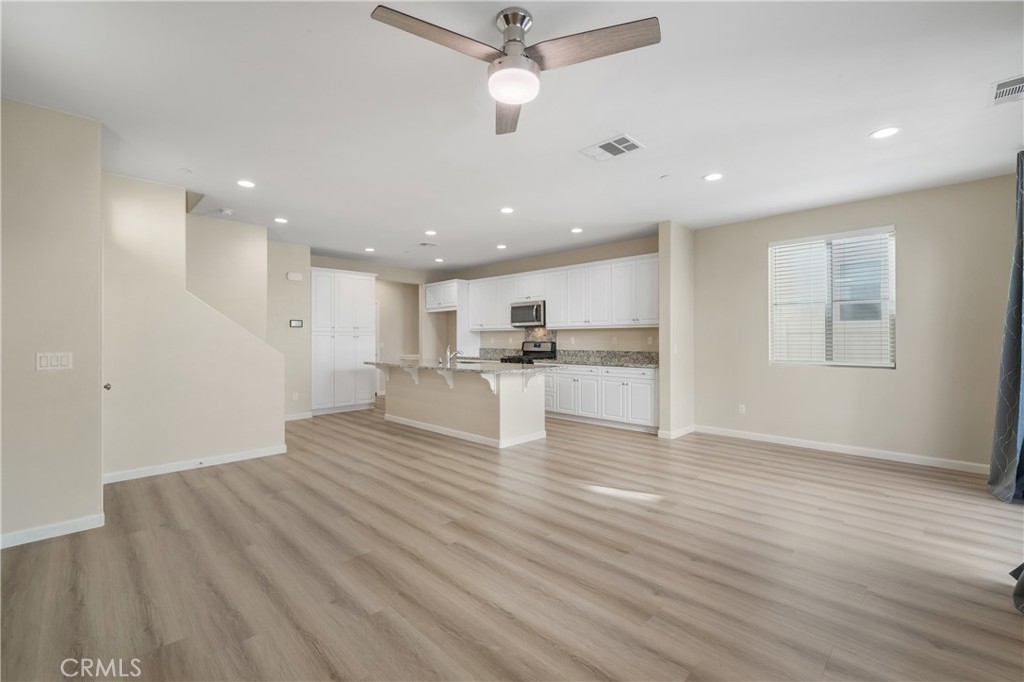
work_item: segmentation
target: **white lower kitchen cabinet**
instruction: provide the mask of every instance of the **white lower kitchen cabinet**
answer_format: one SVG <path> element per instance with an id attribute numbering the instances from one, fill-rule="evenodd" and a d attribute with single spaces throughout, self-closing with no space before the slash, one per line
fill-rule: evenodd
<path id="1" fill-rule="evenodd" d="M 655 370 L 647 368 L 628 368 L 606 367 L 602 369 L 601 383 L 602 387 L 602 418 L 617 421 L 654 427 L 657 423 L 656 405 L 657 401 Z"/>
<path id="2" fill-rule="evenodd" d="M 376 370 L 364 363 L 375 361 L 375 335 L 371 333 L 329 332 L 314 332 L 312 348 L 312 409 L 327 412 L 341 408 L 370 407 L 376 398 Z"/>
<path id="3" fill-rule="evenodd" d="M 600 418 L 600 367 L 575 367 L 570 371 L 560 371 L 555 375 L 554 384 L 554 411 L 559 413 L 596 418 Z"/>
<path id="4" fill-rule="evenodd" d="M 545 400 L 546 410 L 555 414 L 562 414 L 646 427 L 657 426 L 657 370 L 652 368 L 602 367 L 594 366 L 573 366 L 547 376 L 545 386 Z"/>

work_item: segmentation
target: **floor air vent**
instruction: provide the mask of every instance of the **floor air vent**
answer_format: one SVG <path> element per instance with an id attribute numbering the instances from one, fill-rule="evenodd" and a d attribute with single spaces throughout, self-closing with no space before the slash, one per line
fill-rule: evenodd
<path id="1" fill-rule="evenodd" d="M 1018 76 L 1018 77 L 994 83 L 991 87 L 992 98 L 990 104 L 995 105 L 1017 101 L 1024 99 L 1024 76 Z"/>
<path id="2" fill-rule="evenodd" d="M 626 153 L 640 149 L 644 146 L 634 139 L 624 134 L 606 141 L 581 150 L 580 152 L 596 161 L 604 161 Z"/>

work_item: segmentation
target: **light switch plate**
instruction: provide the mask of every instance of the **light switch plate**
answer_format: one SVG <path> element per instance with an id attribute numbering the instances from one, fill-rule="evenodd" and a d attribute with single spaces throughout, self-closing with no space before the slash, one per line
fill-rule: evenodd
<path id="1" fill-rule="evenodd" d="M 67 370 L 73 369 L 73 352 L 36 352 L 36 371 Z"/>

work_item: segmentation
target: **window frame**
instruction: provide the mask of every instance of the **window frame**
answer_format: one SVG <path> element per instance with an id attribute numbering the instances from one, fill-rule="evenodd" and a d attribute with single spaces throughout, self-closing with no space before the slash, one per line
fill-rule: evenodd
<path id="1" fill-rule="evenodd" d="M 897 311 L 896 300 L 897 281 L 896 276 L 896 239 L 897 229 L 895 224 L 868 228 L 771 241 L 767 243 L 768 269 L 767 301 L 768 305 L 768 366 L 813 367 L 832 367 L 891 370 L 897 369 L 896 334 Z M 892 268 L 891 277 L 891 313 L 889 317 L 892 351 L 892 364 L 866 364 L 855 362 L 839 362 L 830 360 L 812 361 L 777 360 L 773 358 L 773 322 L 774 321 L 772 247 L 812 243 L 871 236 L 881 234 L 892 235 L 892 240 L 889 248 Z M 833 283 L 829 280 L 826 284 L 825 323 L 828 328 L 834 323 L 833 315 L 834 294 Z M 826 358 L 834 354 L 830 345 L 826 340 L 825 354 Z"/>

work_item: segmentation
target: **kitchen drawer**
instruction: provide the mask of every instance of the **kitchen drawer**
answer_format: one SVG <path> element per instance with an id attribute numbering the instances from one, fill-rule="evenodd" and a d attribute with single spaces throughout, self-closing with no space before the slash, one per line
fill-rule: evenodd
<path id="1" fill-rule="evenodd" d="M 600 376 L 603 368 L 596 366 L 570 365 L 563 365 L 564 369 L 560 371 L 564 374 L 581 375 L 587 375 Z"/>
<path id="2" fill-rule="evenodd" d="M 604 367 L 602 370 L 602 375 L 612 377 L 643 379 L 654 379 L 656 375 L 656 369 L 652 368 L 638 368 L 616 367 Z"/>

